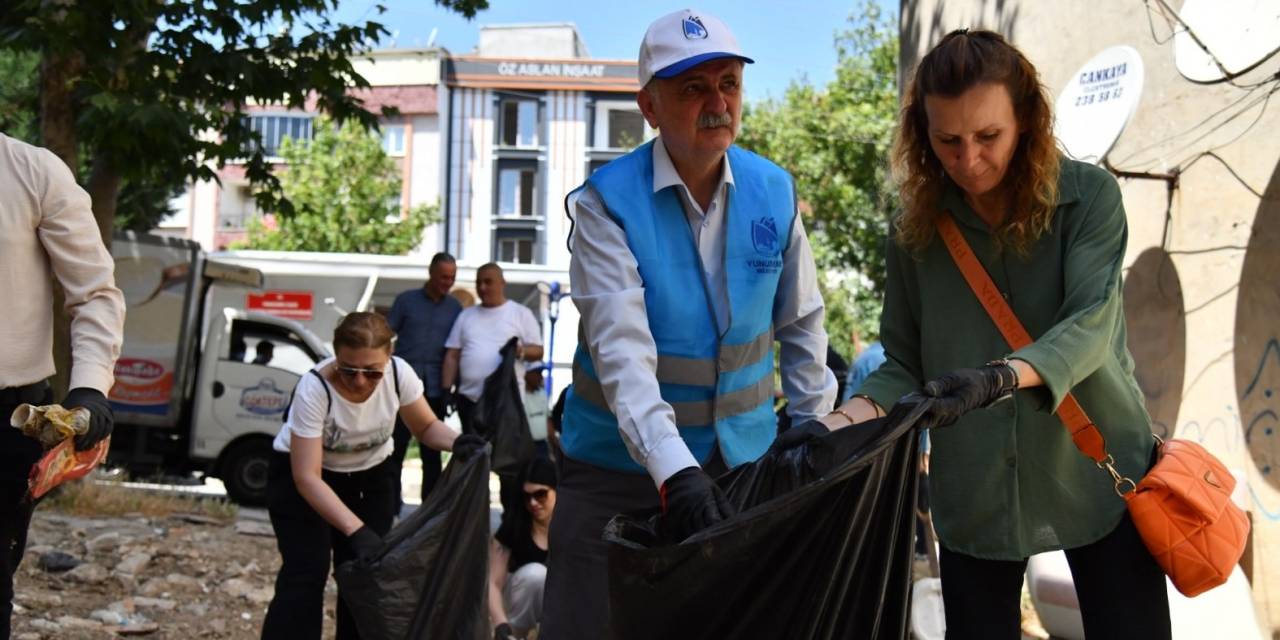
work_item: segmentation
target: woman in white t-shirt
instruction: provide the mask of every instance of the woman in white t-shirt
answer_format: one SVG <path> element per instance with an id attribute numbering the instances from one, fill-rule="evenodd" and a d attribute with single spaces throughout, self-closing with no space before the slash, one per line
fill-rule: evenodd
<path id="1" fill-rule="evenodd" d="M 393 332 L 381 315 L 358 311 L 347 315 L 334 331 L 335 356 L 321 362 L 298 382 L 283 425 L 274 443 L 268 483 L 268 510 L 283 560 L 263 629 L 262 638 L 320 638 L 324 590 L 330 568 L 348 559 L 373 557 L 382 548 L 382 537 L 391 529 L 396 507 L 392 433 L 397 413 L 421 443 L 436 450 L 451 450 L 463 460 L 484 447 L 484 440 L 477 435 L 458 435 L 434 414 L 423 396 L 423 383 L 406 362 L 391 355 Z M 358 631 L 339 593 L 337 612 L 337 639 L 358 638 Z"/>

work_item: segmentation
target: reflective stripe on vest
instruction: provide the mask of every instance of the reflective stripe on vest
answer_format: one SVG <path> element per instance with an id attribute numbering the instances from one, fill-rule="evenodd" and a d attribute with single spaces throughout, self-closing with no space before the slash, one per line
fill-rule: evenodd
<path id="1" fill-rule="evenodd" d="M 734 391 L 717 394 L 715 398 L 704 401 L 669 402 L 675 413 L 677 426 L 706 426 L 718 420 L 747 413 L 773 398 L 773 373 L 771 369 L 754 384 Z M 718 378 L 715 362 L 708 360 L 666 356 L 659 354 L 656 376 L 660 383 L 715 387 Z M 735 370 L 759 361 L 768 355 L 773 341 L 772 331 L 760 335 L 754 342 L 741 345 L 727 345 L 722 350 L 719 362 L 733 365 L 732 369 L 722 365 L 722 371 Z M 603 390 L 598 380 L 583 370 L 576 359 L 573 366 L 573 383 L 575 391 L 582 399 L 601 409 L 609 410 Z"/>

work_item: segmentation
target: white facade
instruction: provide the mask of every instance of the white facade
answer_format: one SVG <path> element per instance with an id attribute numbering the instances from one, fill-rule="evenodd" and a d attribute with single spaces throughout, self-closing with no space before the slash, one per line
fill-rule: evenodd
<path id="1" fill-rule="evenodd" d="M 401 115 L 380 120 L 384 146 L 390 156 L 400 163 L 403 182 L 401 205 L 403 211 L 422 204 L 439 205 L 442 148 L 437 103 L 440 73 L 440 51 L 436 49 L 394 49 L 373 52 L 352 61 L 353 66 L 371 85 L 369 89 L 354 90 L 370 111 L 378 112 L 385 105 L 397 107 Z M 209 181 L 192 184 L 185 194 L 174 201 L 176 213 L 159 224 L 156 233 L 194 239 L 207 250 L 224 249 L 231 243 L 244 237 L 248 222 L 261 216 L 254 203 L 252 188 L 239 164 L 231 164 L 218 171 L 220 183 Z M 262 135 L 269 160 L 280 160 L 271 153 L 285 137 L 311 137 L 311 120 L 317 115 L 316 109 L 294 110 L 268 105 L 253 105 L 248 108 L 251 126 Z M 425 234 L 423 248 L 437 246 L 438 229 L 432 228 Z"/>

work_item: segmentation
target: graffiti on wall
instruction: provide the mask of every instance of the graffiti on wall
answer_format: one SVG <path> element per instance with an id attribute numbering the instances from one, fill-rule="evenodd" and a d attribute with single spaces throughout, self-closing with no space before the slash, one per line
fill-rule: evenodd
<path id="1" fill-rule="evenodd" d="M 1280 322 L 1280 256 L 1280 198 L 1274 197 L 1280 190 L 1280 164 L 1272 176 L 1267 192 L 1273 197 L 1262 198 L 1254 220 L 1241 271 L 1237 304 L 1234 340 L 1235 382 L 1244 436 L 1250 455 L 1260 474 L 1271 487 L 1280 489 L 1280 399 Z"/>

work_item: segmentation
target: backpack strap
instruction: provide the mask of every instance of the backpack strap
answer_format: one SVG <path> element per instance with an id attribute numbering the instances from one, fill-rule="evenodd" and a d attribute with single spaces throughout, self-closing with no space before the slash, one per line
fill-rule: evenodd
<path id="1" fill-rule="evenodd" d="M 391 366 L 393 374 L 394 387 L 397 399 L 397 405 L 399 405 L 399 399 L 401 398 L 400 379 L 398 371 L 398 366 L 394 355 L 391 359 Z"/>
<path id="2" fill-rule="evenodd" d="M 332 409 L 332 393 L 327 383 L 317 369 L 313 369 L 308 372 L 315 375 L 320 381 L 325 391 L 327 400 L 326 409 L 326 419 Z M 291 393 L 289 402 L 285 407 L 282 419 L 282 423 L 288 421 L 290 409 L 296 393 L 296 385 L 294 389 Z"/>

